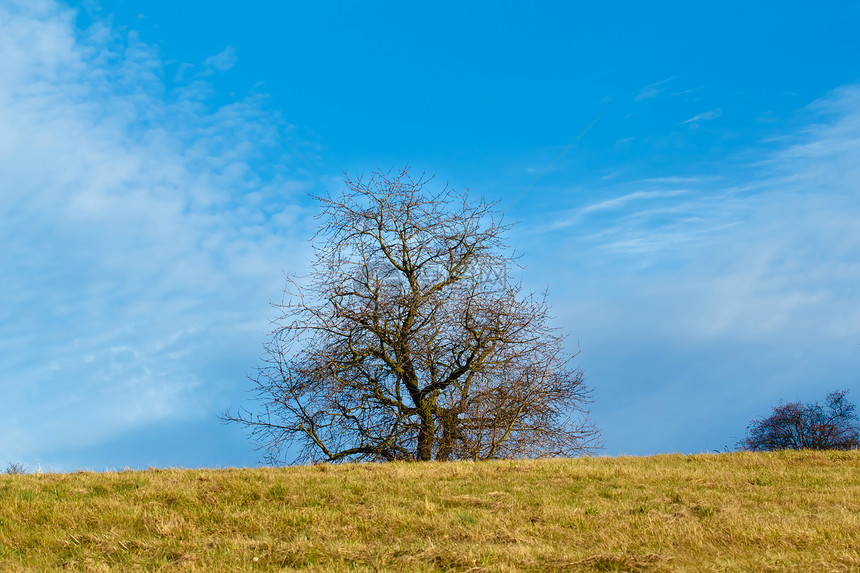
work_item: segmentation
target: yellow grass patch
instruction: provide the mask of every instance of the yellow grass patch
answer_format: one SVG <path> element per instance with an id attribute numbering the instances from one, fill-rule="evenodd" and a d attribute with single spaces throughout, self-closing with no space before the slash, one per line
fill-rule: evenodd
<path id="1" fill-rule="evenodd" d="M 63 569 L 89 571 L 144 570 L 195 571 L 860 571 L 860 451 L 848 452 L 795 452 L 546 460 L 294 467 L 281 469 L 167 470 L 0 476 L 0 570 L 21 571 Z"/>

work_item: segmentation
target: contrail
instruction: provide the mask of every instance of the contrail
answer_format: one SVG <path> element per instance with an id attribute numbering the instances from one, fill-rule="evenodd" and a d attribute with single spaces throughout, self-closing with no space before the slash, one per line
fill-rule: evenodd
<path id="1" fill-rule="evenodd" d="M 582 132 L 581 131 L 571 143 L 567 145 L 563 151 L 535 178 L 533 182 L 514 199 L 508 206 L 505 211 L 509 209 L 541 179 L 583 136 L 601 119 L 606 112 L 604 109 Z"/>

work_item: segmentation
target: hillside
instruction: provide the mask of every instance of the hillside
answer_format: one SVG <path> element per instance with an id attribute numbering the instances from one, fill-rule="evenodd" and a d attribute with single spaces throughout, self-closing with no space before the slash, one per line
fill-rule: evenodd
<path id="1" fill-rule="evenodd" d="M 164 470 L 0 476 L 0 571 L 42 570 L 287 571 L 836 571 L 860 571 L 860 451 L 851 452 L 694 455 L 464 463 L 316 466 L 275 469 Z"/>

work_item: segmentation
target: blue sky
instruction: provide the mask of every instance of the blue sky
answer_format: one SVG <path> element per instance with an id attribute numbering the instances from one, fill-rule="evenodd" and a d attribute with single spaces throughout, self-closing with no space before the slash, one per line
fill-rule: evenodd
<path id="1" fill-rule="evenodd" d="M 819 400 L 831 389 L 848 388 L 860 402 L 860 4 L 847 2 L 597 3 L 425 3 L 216 2 L 0 0 L 0 382 L 4 411 L 0 421 L 0 460 L 59 470 L 163 466 L 253 466 L 258 458 L 242 429 L 218 422 L 218 413 L 250 403 L 249 382 L 283 286 L 283 273 L 306 269 L 316 206 L 306 196 L 326 187 L 315 171 L 337 189 L 344 175 L 405 165 L 498 201 L 509 219 L 519 221 L 509 240 L 524 256 L 520 279 L 533 288 L 549 287 L 554 314 L 595 393 L 592 414 L 605 438 L 605 455 L 708 451 L 734 445 L 749 421 L 783 400 Z M 313 169 L 274 135 L 265 122 L 273 124 Z"/>

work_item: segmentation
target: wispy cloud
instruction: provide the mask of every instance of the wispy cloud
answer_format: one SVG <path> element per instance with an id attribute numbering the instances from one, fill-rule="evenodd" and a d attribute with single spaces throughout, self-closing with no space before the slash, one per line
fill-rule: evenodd
<path id="1" fill-rule="evenodd" d="M 675 197 L 687 193 L 683 190 L 669 190 L 665 191 L 639 191 L 585 206 L 578 211 L 583 214 L 620 208 L 633 201 L 639 200 L 665 198 L 668 197 Z"/>
<path id="2" fill-rule="evenodd" d="M 168 92 L 161 80 L 165 65 L 155 49 L 130 34 L 126 39 L 102 21 L 87 30 L 75 29 L 75 12 L 49 1 L 0 6 L 0 106 L 0 171 L 4 176 L 0 199 L 0 347 L 0 384 L 8 414 L 0 420 L 0 459 L 43 460 L 67 448 L 95 444 L 154 421 L 178 417 L 211 416 L 225 406 L 225 396 L 242 384 L 247 356 L 255 356 L 268 314 L 266 303 L 280 292 L 283 268 L 303 266 L 302 191 L 307 184 L 289 173 L 293 162 L 259 120 L 264 100 L 250 97 L 216 109 L 206 100 L 210 88 L 197 76 Z M 225 70 L 236 61 L 230 48 L 204 62 L 206 68 Z"/>
<path id="3" fill-rule="evenodd" d="M 744 152 L 744 160 L 724 163 L 718 173 L 707 169 L 697 176 L 613 183 L 619 198 L 586 206 L 590 216 L 580 216 L 572 226 L 567 216 L 559 219 L 564 224 L 543 227 L 560 247 L 548 255 L 547 272 L 568 296 L 556 307 L 562 321 L 574 328 L 583 345 L 582 364 L 592 380 L 599 381 L 597 410 L 612 435 L 612 424 L 637 428 L 656 414 L 679 420 L 679 427 L 702 427 L 700 419 L 720 413 L 722 425 L 737 428 L 737 438 L 751 417 L 761 414 L 762 404 L 799 399 L 819 399 L 826 388 L 857 388 L 857 370 L 860 358 L 860 227 L 860 86 L 838 89 L 805 110 L 814 117 L 804 129 L 787 135 L 779 152 L 763 147 L 757 161 L 750 162 L 751 149 Z M 623 437 L 628 450 L 648 452 L 649 445 L 627 432 Z M 630 379 L 630 364 L 642 364 L 634 378 Z M 729 434 L 717 448 L 734 443 Z"/>
<path id="4" fill-rule="evenodd" d="M 681 122 L 682 125 L 689 124 L 693 127 L 697 126 L 701 123 L 707 121 L 711 121 L 718 118 L 722 115 L 722 109 L 714 109 L 709 111 L 698 114 L 688 119 Z"/>
<path id="5" fill-rule="evenodd" d="M 694 93 L 701 90 L 702 88 L 701 86 L 693 88 L 687 89 L 682 90 L 672 93 L 672 96 L 675 97 L 689 94 Z"/>
<path id="6" fill-rule="evenodd" d="M 668 88 L 668 84 L 675 79 L 675 75 L 663 80 L 647 85 L 639 92 L 635 98 L 635 101 L 640 101 L 648 99 L 653 99 Z"/>
<path id="7" fill-rule="evenodd" d="M 212 56 L 207 57 L 204 61 L 204 66 L 208 69 L 223 72 L 232 68 L 238 61 L 235 50 L 232 46 L 229 46 L 221 52 Z"/>
<path id="8" fill-rule="evenodd" d="M 687 191 L 683 189 L 664 189 L 662 190 L 650 190 L 636 191 L 582 206 L 568 212 L 548 226 L 544 227 L 544 231 L 557 230 L 581 224 L 589 216 L 602 212 L 622 210 L 632 203 L 652 205 L 654 201 L 686 195 Z M 641 207 L 633 212 L 653 211 L 652 207 Z"/>

